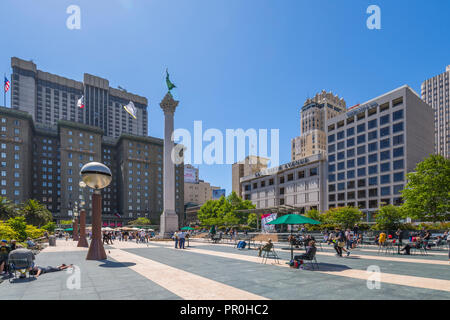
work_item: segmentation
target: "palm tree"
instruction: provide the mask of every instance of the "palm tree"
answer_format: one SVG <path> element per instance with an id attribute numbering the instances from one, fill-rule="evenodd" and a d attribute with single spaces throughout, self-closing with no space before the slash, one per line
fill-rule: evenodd
<path id="1" fill-rule="evenodd" d="M 0 196 L 0 220 L 7 220 L 10 218 L 14 217 L 16 214 L 15 210 L 16 210 L 15 206 L 8 198 Z"/>
<path id="2" fill-rule="evenodd" d="M 38 200 L 30 199 L 21 205 L 20 214 L 25 217 L 27 224 L 29 224 L 40 227 L 46 224 L 52 220 L 52 215 L 50 211 L 42 204 Z"/>

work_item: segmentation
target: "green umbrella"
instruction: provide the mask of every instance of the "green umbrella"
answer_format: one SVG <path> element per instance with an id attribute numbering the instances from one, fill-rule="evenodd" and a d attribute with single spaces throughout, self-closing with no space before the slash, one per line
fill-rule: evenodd
<path id="1" fill-rule="evenodd" d="M 287 214 L 269 222 L 266 224 L 272 224 L 276 225 L 283 224 L 289 225 L 306 224 L 320 224 L 320 222 L 300 215 L 294 214 Z M 291 243 L 291 260 L 293 260 L 293 247 Z M 292 228 L 291 230 L 291 236 L 292 234 Z"/>
<path id="2" fill-rule="evenodd" d="M 65 231 L 73 231 L 73 228 L 67 228 L 65 229 L 63 230 Z"/>
<path id="3" fill-rule="evenodd" d="M 188 226 L 181 228 L 181 230 L 195 230 L 195 229 L 189 226 Z"/>

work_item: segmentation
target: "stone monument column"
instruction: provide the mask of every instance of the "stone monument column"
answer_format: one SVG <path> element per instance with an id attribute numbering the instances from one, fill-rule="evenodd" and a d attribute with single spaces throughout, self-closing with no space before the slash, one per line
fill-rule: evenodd
<path id="1" fill-rule="evenodd" d="M 172 151 L 174 147 L 174 143 L 172 140 L 172 136 L 174 129 L 174 113 L 179 101 L 174 100 L 170 92 L 168 92 L 160 103 L 160 106 L 164 113 L 165 118 L 164 135 L 164 162 L 163 175 L 164 197 L 164 210 L 160 218 L 160 237 L 166 238 L 178 229 L 178 217 L 175 210 L 175 165 L 172 159 Z"/>

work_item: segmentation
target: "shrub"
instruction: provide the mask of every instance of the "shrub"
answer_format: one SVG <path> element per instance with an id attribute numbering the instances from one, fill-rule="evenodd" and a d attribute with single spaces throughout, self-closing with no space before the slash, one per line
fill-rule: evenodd
<path id="1" fill-rule="evenodd" d="M 30 237 L 31 239 L 35 239 L 39 238 L 43 236 L 45 231 L 43 229 L 39 229 L 36 227 L 31 225 L 27 225 L 26 227 L 26 231 L 27 237 Z"/>
<path id="2" fill-rule="evenodd" d="M 55 231 L 56 227 L 56 223 L 54 222 L 50 222 L 48 223 L 41 228 L 51 233 L 53 233 Z"/>
<path id="3" fill-rule="evenodd" d="M 10 226 L 2 221 L 0 221 L 0 238 L 3 239 L 9 240 L 18 238 L 18 235 L 16 231 Z"/>
<path id="4" fill-rule="evenodd" d="M 24 217 L 20 216 L 21 217 L 17 217 L 8 219 L 7 224 L 16 232 L 17 236 L 17 240 L 21 241 L 25 241 L 27 237 L 26 229 L 27 225 Z"/>

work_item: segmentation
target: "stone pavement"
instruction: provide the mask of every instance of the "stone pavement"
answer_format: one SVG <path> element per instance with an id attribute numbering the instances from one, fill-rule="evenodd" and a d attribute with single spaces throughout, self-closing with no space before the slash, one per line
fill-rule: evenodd
<path id="1" fill-rule="evenodd" d="M 255 250 L 238 250 L 230 245 L 191 241 L 190 246 L 184 250 L 173 248 L 173 242 L 154 241 L 147 244 L 115 241 L 113 245 L 105 246 L 108 257 L 105 261 L 85 261 L 87 248 L 77 248 L 74 241 L 57 240 L 57 246 L 47 248 L 37 255 L 36 264 L 42 266 L 66 264 L 75 264 L 75 270 L 43 274 L 39 278 L 20 279 L 10 283 L 6 278 L 0 285 L 1 300 L 36 299 L 64 300 L 77 299 L 101 300 L 108 299 L 118 300 L 137 299 L 187 299 L 198 300 L 233 299 L 239 300 L 270 299 L 382 299 L 450 299 L 450 267 L 445 251 L 433 251 L 427 256 L 417 256 L 379 255 L 375 249 L 369 248 L 354 250 L 349 258 L 335 258 L 332 248 L 325 245 L 318 253 L 319 270 L 303 270 L 289 268 L 285 262 L 290 258 L 290 251 L 281 249 L 287 244 L 276 244 L 276 250 L 281 259 L 279 265 L 270 260 L 263 265 Z M 372 274 L 366 271 L 369 266 L 379 268 L 380 289 L 368 289 L 367 280 Z M 304 252 L 296 249 L 295 254 Z"/>

